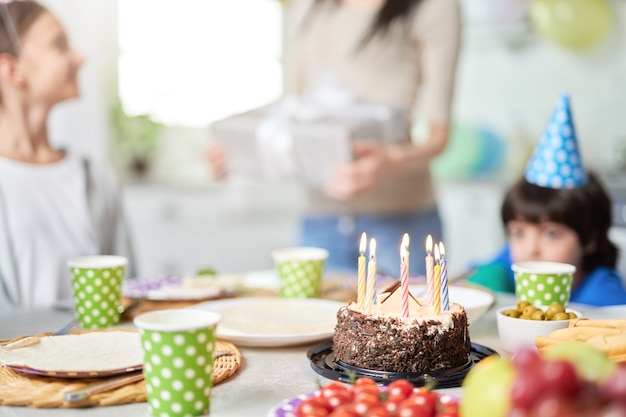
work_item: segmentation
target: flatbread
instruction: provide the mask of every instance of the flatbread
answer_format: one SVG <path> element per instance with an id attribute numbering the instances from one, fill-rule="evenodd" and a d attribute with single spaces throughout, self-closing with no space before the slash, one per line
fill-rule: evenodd
<path id="1" fill-rule="evenodd" d="M 139 333 L 129 332 L 108 331 L 106 332 L 95 332 L 57 336 L 42 337 L 39 343 L 27 347 L 12 349 L 0 348 L 0 363 L 8 366 L 23 367 L 46 372 L 107 372 L 140 366 L 143 359 Z"/>
<path id="2" fill-rule="evenodd" d="M 229 307 L 224 307 L 216 310 L 223 316 L 218 325 L 219 331 L 230 334 L 284 335 L 318 333 L 334 329 L 336 322 L 336 311 L 328 308 L 321 308 L 316 305 L 308 305 L 295 302 L 263 302 L 253 303 L 244 307 L 236 305 Z"/>

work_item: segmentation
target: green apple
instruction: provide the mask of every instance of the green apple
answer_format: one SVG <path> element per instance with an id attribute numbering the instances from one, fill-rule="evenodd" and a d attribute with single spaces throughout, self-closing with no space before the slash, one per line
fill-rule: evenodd
<path id="1" fill-rule="evenodd" d="M 510 407 L 510 392 L 512 383 L 515 377 L 515 370 L 510 361 L 499 356 L 494 355 L 486 358 L 477 363 L 470 371 L 465 378 L 462 384 L 462 399 L 460 403 L 460 417 L 506 417 Z"/>
<path id="2" fill-rule="evenodd" d="M 552 346 L 545 350 L 541 355 L 546 359 L 564 359 L 570 361 L 575 365 L 577 373 L 581 378 L 596 382 L 601 382 L 606 380 L 615 370 L 617 365 L 607 356 L 603 352 L 584 342 L 563 342 Z"/>

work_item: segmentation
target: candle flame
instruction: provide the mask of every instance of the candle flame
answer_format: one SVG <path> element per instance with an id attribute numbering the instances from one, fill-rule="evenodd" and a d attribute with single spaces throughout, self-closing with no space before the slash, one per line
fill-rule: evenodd
<path id="1" fill-rule="evenodd" d="M 406 249 L 408 249 L 409 245 L 409 235 L 406 233 L 404 233 L 402 240 L 402 247 Z"/>
<path id="2" fill-rule="evenodd" d="M 445 248 L 443 242 L 441 242 L 440 241 L 439 246 L 441 256 L 442 260 L 445 256 Z"/>
<path id="3" fill-rule="evenodd" d="M 376 241 L 373 237 L 370 241 L 370 246 L 369 250 L 370 256 L 372 259 L 375 257 L 376 247 Z"/>
<path id="4" fill-rule="evenodd" d="M 361 237 L 360 244 L 360 252 L 362 255 L 365 251 L 366 247 L 366 240 L 367 242 L 366 234 L 367 233 L 363 232 Z"/>
<path id="5" fill-rule="evenodd" d="M 434 259 L 437 263 L 440 259 L 439 246 L 437 245 L 435 245 L 434 248 Z"/>
<path id="6" fill-rule="evenodd" d="M 427 236 L 426 243 L 426 251 L 429 253 L 431 253 L 433 249 L 433 242 L 432 237 L 430 234 Z"/>

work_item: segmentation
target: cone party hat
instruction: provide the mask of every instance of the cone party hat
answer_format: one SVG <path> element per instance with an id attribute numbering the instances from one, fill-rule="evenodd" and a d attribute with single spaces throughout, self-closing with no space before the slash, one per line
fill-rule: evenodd
<path id="1" fill-rule="evenodd" d="M 552 116 L 527 165 L 525 173 L 525 178 L 528 182 L 538 186 L 557 189 L 576 188 L 585 184 L 587 180 L 587 174 L 581 159 L 571 110 L 569 96 L 562 92 L 554 108 Z"/>

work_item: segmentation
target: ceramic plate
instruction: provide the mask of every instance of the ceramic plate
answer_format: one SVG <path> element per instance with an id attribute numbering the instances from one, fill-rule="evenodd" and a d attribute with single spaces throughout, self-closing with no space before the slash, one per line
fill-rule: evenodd
<path id="1" fill-rule="evenodd" d="M 143 356 L 140 343 L 140 338 L 138 332 L 118 331 L 106 331 L 58 336 L 52 336 L 42 337 L 39 342 L 33 345 L 14 349 L 0 348 L 0 363 L 16 371 L 39 375 L 72 378 L 100 377 L 121 374 L 136 371 L 142 369 Z"/>
<path id="2" fill-rule="evenodd" d="M 242 346 L 271 347 L 301 345 L 326 339 L 332 337 L 336 321 L 337 310 L 345 303 L 318 299 L 284 299 L 269 297 L 250 297 L 206 302 L 190 307 L 219 312 L 223 316 L 217 328 L 217 336 Z"/>
<path id="3" fill-rule="evenodd" d="M 495 300 L 494 294 L 486 290 L 476 287 L 469 287 L 457 285 L 451 285 L 449 288 L 449 301 L 462 305 L 466 310 L 470 324 L 476 321 L 494 304 Z M 421 285 L 409 285 L 409 290 L 414 297 L 419 298 L 427 298 L 427 286 Z"/>
<path id="4" fill-rule="evenodd" d="M 239 276 L 219 275 L 218 276 L 196 277 L 170 276 L 139 278 L 123 281 L 122 292 L 124 296 L 132 298 L 145 298 L 151 300 L 197 300 L 221 298 L 235 295 Z"/>
<path id="5" fill-rule="evenodd" d="M 318 392 L 310 392 L 312 393 L 302 394 L 297 396 L 293 398 L 282 401 L 282 402 L 269 410 L 267 417 L 296 417 L 296 409 L 299 404 L 306 399 L 315 396 Z"/>
<path id="6" fill-rule="evenodd" d="M 302 394 L 290 399 L 285 400 L 269 410 L 267 417 L 297 417 L 296 413 L 296 409 L 301 402 L 318 394 L 318 392 L 310 392 L 312 393 Z M 445 394 L 442 394 L 441 398 L 446 397 L 454 401 L 458 401 L 460 400 L 456 397 Z"/>

